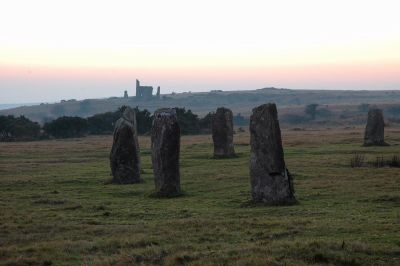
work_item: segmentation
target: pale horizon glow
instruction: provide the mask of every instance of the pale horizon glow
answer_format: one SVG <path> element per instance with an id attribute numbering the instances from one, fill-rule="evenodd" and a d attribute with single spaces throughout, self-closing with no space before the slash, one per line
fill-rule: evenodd
<path id="1" fill-rule="evenodd" d="M 256 89 L 270 86 L 295 89 L 400 89 L 400 4 L 395 0 L 369 1 L 348 0 L 330 1 L 307 0 L 301 1 L 210 1 L 101 1 L 13 0 L 0 3 L 0 103 L 47 102 L 74 98 L 78 99 L 122 96 L 125 89 L 133 97 L 136 78 L 149 85 L 156 86 L 160 85 L 163 93 L 193 91 Z"/>

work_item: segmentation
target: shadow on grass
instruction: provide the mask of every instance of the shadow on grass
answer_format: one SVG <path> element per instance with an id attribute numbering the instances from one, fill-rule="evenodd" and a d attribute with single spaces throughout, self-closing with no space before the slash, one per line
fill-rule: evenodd
<path id="1" fill-rule="evenodd" d="M 138 180 L 140 181 L 128 182 L 117 182 L 115 181 L 111 178 L 108 179 L 101 184 L 106 185 L 127 185 L 140 184 L 145 183 L 145 180 L 143 179 Z"/>
<path id="2" fill-rule="evenodd" d="M 249 200 L 245 202 L 240 205 L 241 208 L 246 208 L 265 207 L 276 207 L 289 206 L 300 205 L 300 202 L 297 200 L 295 199 L 287 201 L 274 203 L 262 202 L 256 202 L 252 200 Z"/>
<path id="3" fill-rule="evenodd" d="M 235 153 L 235 155 L 231 156 L 215 156 L 212 154 L 206 153 L 205 155 L 204 153 L 191 156 L 186 157 L 192 159 L 207 160 L 228 160 L 232 159 L 234 160 L 247 157 L 247 155 L 246 154 L 242 152 L 237 152 L 239 153 Z"/>
<path id="4" fill-rule="evenodd" d="M 184 191 L 182 191 L 178 193 L 174 193 L 170 194 L 171 193 L 155 192 L 155 191 L 149 194 L 150 199 L 151 198 L 162 199 L 170 199 L 183 197 L 187 197 L 189 195 Z"/>
<path id="5" fill-rule="evenodd" d="M 222 160 L 232 159 L 239 158 L 238 154 L 235 154 L 231 155 L 213 155 L 211 158 L 211 159 Z"/>

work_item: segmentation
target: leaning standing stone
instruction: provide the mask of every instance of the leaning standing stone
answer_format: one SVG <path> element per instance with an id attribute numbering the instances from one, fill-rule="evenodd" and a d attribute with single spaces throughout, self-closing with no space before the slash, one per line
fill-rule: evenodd
<path id="1" fill-rule="evenodd" d="M 279 122 L 277 118 L 277 112 L 276 105 L 272 103 L 259 106 L 254 108 L 250 120 L 250 124 L 251 140 L 250 138 L 251 150 L 250 169 L 252 198 L 254 202 L 263 202 L 271 204 L 289 204 L 295 202 L 294 191 L 291 177 L 285 165 Z"/>
<path id="2" fill-rule="evenodd" d="M 234 157 L 235 155 L 234 147 L 233 142 L 233 115 L 231 110 L 220 106 L 217 110 L 213 120 L 212 127 L 212 136 L 214 144 L 214 157 L 219 158 L 230 157 Z"/>
<path id="3" fill-rule="evenodd" d="M 374 108 L 369 110 L 368 115 L 367 125 L 366 126 L 364 138 L 364 146 L 374 146 L 372 145 L 383 146 L 388 145 L 384 140 L 384 121 L 383 114 L 382 110 Z"/>
<path id="4" fill-rule="evenodd" d="M 172 196 L 177 195 L 181 192 L 180 185 L 179 155 L 180 153 L 180 128 L 177 119 L 176 111 L 173 109 L 160 109 L 155 112 L 153 121 L 151 138 L 152 156 L 152 162 L 154 174 L 156 194 L 160 196 Z"/>
<path id="5" fill-rule="evenodd" d="M 110 155 L 110 165 L 114 183 L 128 184 L 141 182 L 140 175 L 140 163 L 139 148 L 137 132 L 136 116 L 134 110 L 129 107 L 127 107 L 123 113 L 122 117 L 116 122 L 113 139 L 113 144 Z"/>

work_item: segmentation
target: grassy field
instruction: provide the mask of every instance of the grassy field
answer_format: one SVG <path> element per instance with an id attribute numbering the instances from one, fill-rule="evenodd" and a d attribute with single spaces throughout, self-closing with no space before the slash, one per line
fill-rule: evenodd
<path id="1" fill-rule="evenodd" d="M 79 139 L 16 143 L 0 143 L 0 265 L 145 265 L 152 264 L 175 265 L 330 265 L 400 265 L 400 168 L 349 167 L 354 152 L 364 154 L 369 161 L 379 156 L 400 155 L 400 129 L 392 128 L 385 131 L 390 147 L 361 147 L 363 130 L 359 128 L 327 129 L 301 131 L 283 130 L 285 157 L 289 169 L 293 174 L 298 205 L 279 207 L 250 204 L 249 157 L 249 136 L 247 132 L 235 136 L 236 150 L 239 156 L 234 159 L 213 160 L 211 136 L 182 136 L 181 161 L 181 183 L 184 195 L 176 198 L 164 199 L 151 197 L 154 187 L 151 165 L 149 136 L 140 138 L 144 183 L 131 185 L 107 184 L 110 174 L 108 157 L 111 146 L 111 137 L 92 137 Z"/>

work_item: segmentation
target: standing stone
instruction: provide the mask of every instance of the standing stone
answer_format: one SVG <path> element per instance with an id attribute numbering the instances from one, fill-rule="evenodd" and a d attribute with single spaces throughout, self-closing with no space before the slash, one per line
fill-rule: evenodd
<path id="1" fill-rule="evenodd" d="M 217 110 L 213 120 L 212 127 L 212 136 L 214 144 L 214 158 L 234 157 L 235 155 L 234 147 L 233 142 L 233 115 L 231 110 L 227 108 L 221 107 L 217 109 Z"/>
<path id="2" fill-rule="evenodd" d="M 123 113 L 122 117 L 116 122 L 113 139 L 113 144 L 110 155 L 110 165 L 113 177 L 113 182 L 115 183 L 128 184 L 141 182 L 140 175 L 140 164 L 139 147 L 137 133 L 137 129 L 136 116 L 134 110 L 129 107 L 127 107 Z"/>
<path id="3" fill-rule="evenodd" d="M 151 138 L 152 156 L 152 162 L 154 174 L 156 194 L 160 196 L 173 196 L 181 193 L 180 185 L 179 154 L 180 154 L 180 128 L 177 119 L 177 115 L 175 109 L 160 109 L 155 112 L 153 121 Z"/>
<path id="4" fill-rule="evenodd" d="M 271 204 L 288 204 L 296 202 L 294 195 L 294 190 L 291 176 L 285 165 L 279 122 L 277 118 L 277 111 L 275 103 L 269 103 L 254 108 L 250 120 L 250 129 L 251 137 L 250 141 L 251 147 L 250 170 L 252 198 L 254 202 L 263 202 Z"/>
<path id="5" fill-rule="evenodd" d="M 369 110 L 368 115 L 367 126 L 366 124 L 364 139 L 364 146 L 372 146 L 374 145 L 379 146 L 383 146 L 388 145 L 384 140 L 384 121 L 383 114 L 382 110 L 375 108 Z"/>

